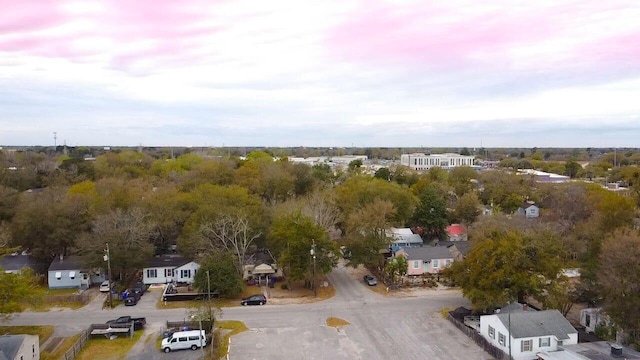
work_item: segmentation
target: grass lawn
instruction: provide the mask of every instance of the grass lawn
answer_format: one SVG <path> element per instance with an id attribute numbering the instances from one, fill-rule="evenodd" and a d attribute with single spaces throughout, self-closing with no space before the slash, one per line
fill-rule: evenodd
<path id="1" fill-rule="evenodd" d="M 120 336 L 112 341 L 103 337 L 90 339 L 76 358 L 78 360 L 113 360 L 126 359 L 126 355 L 137 341 L 140 339 L 144 331 L 139 330 L 134 333 L 133 340 L 128 336 Z"/>
<path id="2" fill-rule="evenodd" d="M 248 329 L 244 323 L 240 321 L 230 320 L 226 321 L 216 321 L 216 331 L 220 335 L 216 337 L 216 347 L 215 345 L 216 353 L 214 359 L 220 359 L 227 356 L 228 352 L 229 338 L 232 336 L 248 330 Z"/>
<path id="3" fill-rule="evenodd" d="M 80 334 L 70 337 L 66 338 L 58 347 L 54 353 L 50 353 L 46 351 L 41 352 L 40 360 L 56 360 L 61 359 L 66 352 L 73 346 L 80 336 Z"/>
<path id="4" fill-rule="evenodd" d="M 21 334 L 38 335 L 40 346 L 54 333 L 54 326 L 0 326 L 0 335 L 6 334 L 10 334 L 14 335 Z"/>

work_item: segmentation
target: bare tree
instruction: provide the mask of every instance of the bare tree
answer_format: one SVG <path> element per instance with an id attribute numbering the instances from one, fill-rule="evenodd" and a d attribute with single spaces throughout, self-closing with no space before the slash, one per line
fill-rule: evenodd
<path id="1" fill-rule="evenodd" d="M 201 245 L 201 250 L 219 250 L 221 247 L 227 251 L 236 255 L 238 259 L 236 266 L 239 274 L 243 274 L 243 269 L 247 252 L 253 241 L 262 234 L 254 231 L 251 227 L 247 218 L 242 215 L 223 215 L 213 222 L 209 222 L 202 224 L 200 229 Z"/>
<path id="2" fill-rule="evenodd" d="M 327 192 L 315 191 L 305 198 L 302 205 L 302 214 L 314 220 L 315 224 L 325 229 L 329 234 L 333 234 L 336 230 L 336 225 L 340 217 L 340 212 L 331 195 Z"/>

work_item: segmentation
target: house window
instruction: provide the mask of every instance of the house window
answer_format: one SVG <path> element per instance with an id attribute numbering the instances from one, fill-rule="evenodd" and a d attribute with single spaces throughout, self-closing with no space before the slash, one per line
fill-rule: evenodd
<path id="1" fill-rule="evenodd" d="M 172 277 L 173 275 L 173 269 L 164 269 L 164 276 L 167 277 Z"/>
<path id="2" fill-rule="evenodd" d="M 563 341 L 559 340 L 557 342 L 558 347 L 559 346 L 563 345 Z"/>
<path id="3" fill-rule="evenodd" d="M 439 259 L 433 259 L 432 262 L 432 266 L 433 268 L 437 268 L 441 267 L 439 265 Z"/>
<path id="4" fill-rule="evenodd" d="M 418 260 L 414 261 L 413 262 L 413 269 L 419 269 L 420 267 L 420 261 Z"/>
<path id="5" fill-rule="evenodd" d="M 489 337 L 492 339 L 495 339 L 495 328 L 489 325 L 488 330 Z"/>
<path id="6" fill-rule="evenodd" d="M 61 280 L 62 274 L 61 272 L 57 272 L 55 273 L 55 277 L 57 280 Z"/>
<path id="7" fill-rule="evenodd" d="M 157 276 L 157 269 L 147 269 L 147 278 L 156 278 Z"/>
<path id="8" fill-rule="evenodd" d="M 75 278 L 76 272 L 74 271 L 70 271 L 69 276 L 71 280 L 74 280 Z"/>
<path id="9" fill-rule="evenodd" d="M 532 345 L 533 341 L 531 340 L 525 340 L 521 341 L 521 352 L 527 352 L 532 351 Z"/>
<path id="10" fill-rule="evenodd" d="M 498 335 L 498 341 L 500 345 L 505 346 L 506 342 L 506 336 L 499 332 Z"/>
<path id="11" fill-rule="evenodd" d="M 549 347 L 550 345 L 550 337 L 545 337 L 547 338 L 540 338 L 539 341 L 539 347 Z"/>
<path id="12" fill-rule="evenodd" d="M 191 270 L 181 270 L 181 278 L 191 278 Z"/>

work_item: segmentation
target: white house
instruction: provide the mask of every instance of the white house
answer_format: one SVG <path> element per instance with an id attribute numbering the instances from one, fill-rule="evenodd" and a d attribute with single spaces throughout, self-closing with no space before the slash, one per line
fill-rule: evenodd
<path id="1" fill-rule="evenodd" d="M 444 169 L 449 169 L 461 166 L 473 166 L 475 158 L 474 156 L 469 156 L 452 153 L 436 154 L 413 153 L 411 154 L 401 154 L 401 165 L 406 166 L 418 171 L 424 170 L 428 170 L 433 167 L 440 167 Z"/>
<path id="2" fill-rule="evenodd" d="M 480 334 L 493 345 L 500 349 L 507 355 L 510 349 L 514 360 L 537 360 L 537 353 L 544 351 L 555 351 L 562 345 L 578 344 L 578 335 L 577 331 L 558 310 L 546 310 L 544 311 L 512 311 L 480 316 Z"/>
<path id="3" fill-rule="evenodd" d="M 391 245 L 402 247 L 419 246 L 423 245 L 423 241 L 419 234 L 414 234 L 410 228 L 391 228 L 386 231 L 387 237 L 391 238 Z"/>
<path id="4" fill-rule="evenodd" d="M 517 213 L 520 214 L 524 215 L 528 218 L 535 218 L 539 217 L 540 211 L 539 213 L 539 209 L 533 202 L 527 201 L 519 209 L 518 207 Z"/>
<path id="5" fill-rule="evenodd" d="M 163 254 L 155 257 L 148 262 L 148 266 L 143 269 L 143 283 L 148 285 L 155 284 L 165 284 L 175 281 L 181 283 L 193 283 L 195 278 L 196 273 L 200 266 L 200 265 L 192 261 L 190 261 L 177 254 Z"/>
<path id="6" fill-rule="evenodd" d="M 18 335 L 0 335 L 0 359 L 15 360 L 40 360 L 39 336 L 35 335 L 29 335 L 22 334 Z"/>
<path id="7" fill-rule="evenodd" d="M 609 325 L 611 322 L 610 317 L 604 313 L 601 308 L 588 308 L 580 310 L 580 324 L 585 327 L 585 331 L 589 333 L 594 333 L 597 326 L 600 325 Z"/>

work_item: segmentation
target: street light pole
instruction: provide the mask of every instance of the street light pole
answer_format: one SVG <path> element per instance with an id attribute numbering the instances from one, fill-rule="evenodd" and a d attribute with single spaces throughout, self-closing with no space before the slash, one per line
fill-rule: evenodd
<path id="1" fill-rule="evenodd" d="M 202 319 L 200 315 L 198 318 L 199 326 L 199 330 L 200 348 L 202 353 L 203 359 L 205 358 L 205 354 L 203 345 L 202 326 Z M 195 315 L 193 315 L 191 316 L 192 320 L 195 319 Z"/>
<path id="2" fill-rule="evenodd" d="M 312 239 L 312 248 L 310 252 L 311 255 L 313 260 L 313 283 L 314 293 L 314 297 L 317 297 L 316 275 L 316 247 L 314 239 Z"/>
<path id="3" fill-rule="evenodd" d="M 111 267 L 110 256 L 109 243 L 106 243 L 106 260 L 108 264 L 108 268 L 109 294 L 108 293 L 109 299 L 109 307 L 113 309 L 112 296 L 112 276 Z"/>

